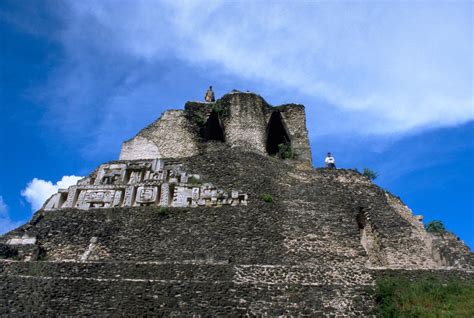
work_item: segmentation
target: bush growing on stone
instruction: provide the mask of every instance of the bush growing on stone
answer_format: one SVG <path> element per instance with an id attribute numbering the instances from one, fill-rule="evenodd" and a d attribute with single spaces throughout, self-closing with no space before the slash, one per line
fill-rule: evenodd
<path id="1" fill-rule="evenodd" d="M 193 176 L 192 176 L 188 178 L 188 183 L 191 184 L 199 184 L 199 179 Z"/>
<path id="2" fill-rule="evenodd" d="M 430 276 L 426 276 L 420 278 L 415 281 L 410 281 L 405 278 L 386 278 L 377 281 L 376 296 L 378 311 L 380 317 L 474 317 L 474 284 L 470 281 L 452 280 L 445 282 Z"/>
<path id="3" fill-rule="evenodd" d="M 371 180 L 375 180 L 378 176 L 378 175 L 379 174 L 374 171 L 368 168 L 364 168 L 364 169 L 362 174 L 367 177 Z"/>
<path id="4" fill-rule="evenodd" d="M 267 203 L 273 203 L 274 201 L 273 202 L 273 197 L 269 194 L 263 194 L 260 196 L 261 200 L 262 200 Z"/>
<path id="5" fill-rule="evenodd" d="M 290 145 L 282 143 L 278 145 L 278 156 L 282 159 L 292 159 L 294 158 L 294 154 L 292 149 Z"/>
<path id="6" fill-rule="evenodd" d="M 427 232 L 437 234 L 444 234 L 446 231 L 444 224 L 439 220 L 434 220 L 425 225 L 425 228 Z"/>
<path id="7" fill-rule="evenodd" d="M 169 215 L 170 211 L 171 210 L 167 207 L 160 207 L 158 211 L 158 215 L 161 216 L 165 216 Z"/>
<path id="8" fill-rule="evenodd" d="M 212 111 L 216 112 L 218 114 L 222 113 L 223 110 L 221 104 L 217 102 L 217 103 L 212 106 Z"/>
<path id="9" fill-rule="evenodd" d="M 194 116 L 194 120 L 198 126 L 203 126 L 206 122 L 206 118 L 201 114 L 199 113 Z"/>

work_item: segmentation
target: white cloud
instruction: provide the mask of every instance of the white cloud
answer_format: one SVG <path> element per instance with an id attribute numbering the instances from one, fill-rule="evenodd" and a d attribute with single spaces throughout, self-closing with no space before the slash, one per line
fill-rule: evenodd
<path id="1" fill-rule="evenodd" d="M 61 34 L 61 38 L 71 58 L 83 59 L 85 52 L 100 52 L 99 57 L 118 54 L 147 63 L 172 57 L 206 68 L 219 68 L 231 74 L 304 95 L 325 100 L 352 119 L 352 126 L 360 132 L 380 134 L 407 132 L 422 128 L 448 126 L 474 120 L 474 108 L 472 92 L 472 4 L 467 2 L 429 3 L 388 2 L 384 3 L 348 3 L 310 2 L 284 3 L 204 1 L 168 1 L 160 3 L 145 1 L 101 2 L 73 1 L 67 18 L 68 26 Z M 80 78 L 85 69 L 73 69 L 70 77 Z M 316 105 L 307 105 L 309 111 L 320 111 Z M 334 121 L 333 126 L 341 125 Z"/>
<path id="2" fill-rule="evenodd" d="M 32 211 L 35 211 L 41 208 L 44 203 L 50 196 L 58 191 L 58 189 L 68 188 L 68 187 L 76 184 L 78 180 L 82 179 L 84 177 L 77 176 L 71 175 L 73 176 L 63 176 L 62 179 L 54 184 L 50 181 L 46 181 L 41 179 L 34 178 L 26 187 L 21 193 L 25 198 L 31 205 Z"/>
<path id="3" fill-rule="evenodd" d="M 2 196 L 0 196 L 0 216 L 2 216 L 6 215 L 8 211 L 8 207 L 4 201 Z"/>
<path id="4" fill-rule="evenodd" d="M 8 207 L 4 200 L 2 196 L 0 196 L 0 235 L 1 235 L 19 226 L 23 222 L 19 221 L 12 221 L 8 213 Z"/>

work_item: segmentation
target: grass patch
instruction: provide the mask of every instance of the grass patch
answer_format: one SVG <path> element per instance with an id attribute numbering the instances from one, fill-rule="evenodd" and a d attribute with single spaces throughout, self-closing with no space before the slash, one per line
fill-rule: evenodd
<path id="1" fill-rule="evenodd" d="M 261 200 L 267 203 L 272 203 L 274 202 L 273 197 L 269 194 L 262 194 L 260 197 Z"/>
<path id="2" fill-rule="evenodd" d="M 423 277 L 414 282 L 408 280 L 403 278 L 388 278 L 377 280 L 377 287 L 376 296 L 378 307 L 378 314 L 382 317 L 474 317 L 474 282 L 470 281 L 452 280 L 447 282 L 443 282 L 433 277 Z"/>

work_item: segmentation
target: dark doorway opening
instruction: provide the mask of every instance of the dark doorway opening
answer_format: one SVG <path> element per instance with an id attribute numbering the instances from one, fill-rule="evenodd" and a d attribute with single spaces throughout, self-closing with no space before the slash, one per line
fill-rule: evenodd
<path id="1" fill-rule="evenodd" d="M 288 134 L 284 126 L 282 118 L 280 112 L 276 111 L 271 114 L 269 123 L 267 127 L 267 138 L 266 147 L 267 153 L 271 155 L 275 155 L 279 153 L 279 145 L 282 144 L 289 146 L 291 146 L 290 139 Z"/>
<path id="2" fill-rule="evenodd" d="M 214 111 L 212 111 L 205 125 L 202 133 L 202 137 L 203 137 L 205 141 L 214 140 L 221 141 L 225 141 L 224 136 L 224 132 L 218 113 Z"/>

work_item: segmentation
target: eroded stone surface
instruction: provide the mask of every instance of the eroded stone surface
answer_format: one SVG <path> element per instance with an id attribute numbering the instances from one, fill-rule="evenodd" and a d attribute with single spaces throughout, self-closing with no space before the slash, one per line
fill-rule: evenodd
<path id="1" fill-rule="evenodd" d="M 164 112 L 160 118 L 137 134 L 134 138 L 123 143 L 120 155 L 120 160 L 150 159 L 157 158 L 182 158 L 199 154 L 206 147 L 209 140 L 209 135 L 206 131 L 211 115 L 216 116 L 224 136 L 214 139 L 225 143 L 231 147 L 238 147 L 263 154 L 267 154 L 266 146 L 268 141 L 268 129 L 270 118 L 273 113 L 280 114 L 294 154 L 294 162 L 304 167 L 311 167 L 311 154 L 306 125 L 304 105 L 289 104 L 276 107 L 272 107 L 261 97 L 252 93 L 233 92 L 224 96 L 215 103 L 191 102 L 186 103 L 185 110 L 172 110 Z"/>
<path id="2" fill-rule="evenodd" d="M 103 208 L 158 205 L 162 207 L 170 207 L 241 205 L 247 205 L 248 195 L 235 190 L 228 192 L 217 188 L 211 183 L 201 183 L 199 175 L 189 174 L 183 169 L 183 165 L 175 160 L 154 159 L 149 160 L 121 161 L 102 165 L 90 176 L 78 181 L 77 185 L 61 190 L 46 202 L 43 209 L 48 211 L 66 208 L 77 208 L 83 210 Z"/>
<path id="3" fill-rule="evenodd" d="M 251 93 L 233 92 L 215 103 L 188 102 L 185 111 L 169 111 L 123 146 L 120 160 L 101 165 L 97 170 L 68 189 L 60 189 L 29 222 L 0 238 L 0 316 L 282 316 L 349 317 L 374 316 L 374 280 L 381 275 L 403 275 L 415 279 L 422 273 L 473 280 L 474 261 L 472 251 L 452 234 L 438 235 L 427 234 L 420 221 L 402 201 L 378 187 L 356 171 L 339 169 L 312 169 L 302 105 L 269 106 L 261 97 Z M 296 158 L 284 161 L 267 153 L 267 123 L 276 110 L 285 137 L 290 139 Z M 273 204 L 259 199 L 262 195 L 272 196 Z"/>

